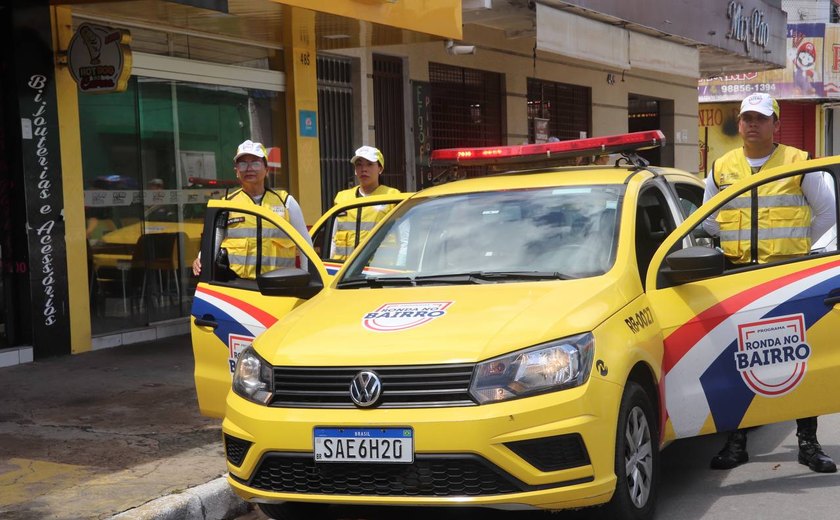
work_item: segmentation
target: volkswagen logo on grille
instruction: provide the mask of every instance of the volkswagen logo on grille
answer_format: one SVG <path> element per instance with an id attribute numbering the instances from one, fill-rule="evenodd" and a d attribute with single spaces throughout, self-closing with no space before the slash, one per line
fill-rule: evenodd
<path id="1" fill-rule="evenodd" d="M 360 371 L 352 380 L 350 386 L 350 395 L 353 402 L 360 407 L 369 407 L 376 404 L 381 394 L 381 381 L 376 373 L 369 371 Z"/>

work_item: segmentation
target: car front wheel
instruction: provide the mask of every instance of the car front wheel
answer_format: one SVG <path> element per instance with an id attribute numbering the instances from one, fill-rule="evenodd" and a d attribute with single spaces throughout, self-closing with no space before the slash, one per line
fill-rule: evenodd
<path id="1" fill-rule="evenodd" d="M 648 520 L 653 518 L 658 487 L 659 459 L 657 424 L 650 397 L 638 383 L 629 382 L 625 389 L 619 412 L 615 458 L 616 487 L 612 500 L 607 506 L 611 519 L 628 520 Z"/>

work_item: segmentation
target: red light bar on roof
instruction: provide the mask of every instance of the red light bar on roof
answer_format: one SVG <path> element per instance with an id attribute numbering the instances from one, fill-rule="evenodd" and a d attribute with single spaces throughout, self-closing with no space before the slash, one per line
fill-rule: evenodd
<path id="1" fill-rule="evenodd" d="M 511 162 L 543 161 L 547 159 L 586 156 L 643 150 L 663 145 L 666 137 L 660 130 L 652 130 L 615 135 L 547 143 L 492 147 L 443 149 L 431 151 L 431 161 L 435 164 L 454 164 L 475 165 Z"/>

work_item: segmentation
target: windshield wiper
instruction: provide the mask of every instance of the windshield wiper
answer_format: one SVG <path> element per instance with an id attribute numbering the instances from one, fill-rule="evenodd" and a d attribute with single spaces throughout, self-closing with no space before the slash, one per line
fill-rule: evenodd
<path id="1" fill-rule="evenodd" d="M 373 288 L 389 286 L 411 286 L 415 285 L 414 278 L 409 276 L 389 277 L 381 276 L 383 277 L 368 277 L 355 279 L 343 280 L 337 284 L 337 288 L 368 287 L 373 287 Z"/>
<path id="2" fill-rule="evenodd" d="M 450 283 L 453 284 L 472 284 L 495 283 L 510 281 L 526 281 L 556 279 L 563 280 L 567 280 L 572 278 L 559 272 L 539 271 L 472 271 L 474 272 L 435 275 L 421 276 L 417 276 L 413 279 L 417 285 Z"/>
<path id="3" fill-rule="evenodd" d="M 470 272 L 432 275 L 390 277 L 386 276 L 344 280 L 337 284 L 337 288 L 367 287 L 414 286 L 448 284 L 458 285 L 467 284 L 482 284 L 515 281 L 556 280 L 567 280 L 575 278 L 558 272 L 542 271 L 474 271 Z"/>

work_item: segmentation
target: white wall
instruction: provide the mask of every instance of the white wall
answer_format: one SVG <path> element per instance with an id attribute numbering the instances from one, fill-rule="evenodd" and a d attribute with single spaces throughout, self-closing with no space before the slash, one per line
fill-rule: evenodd
<path id="1" fill-rule="evenodd" d="M 782 0 L 782 8 L 788 15 L 788 24 L 803 23 L 829 23 L 829 17 L 831 5 L 831 0 Z"/>

